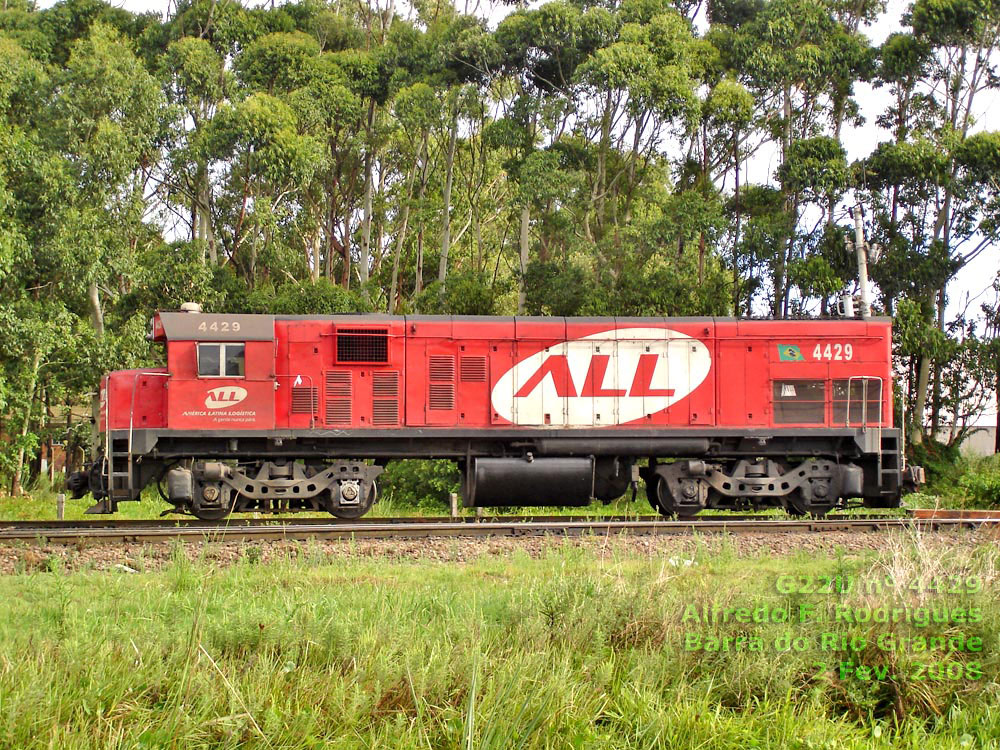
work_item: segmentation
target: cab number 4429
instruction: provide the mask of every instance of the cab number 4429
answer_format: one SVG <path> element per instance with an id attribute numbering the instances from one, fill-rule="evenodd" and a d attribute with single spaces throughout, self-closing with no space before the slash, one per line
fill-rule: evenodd
<path id="1" fill-rule="evenodd" d="M 214 321 L 210 323 L 203 321 L 198 326 L 197 330 L 201 332 L 238 332 L 242 329 L 240 323 L 236 321 Z"/>
<path id="2" fill-rule="evenodd" d="M 817 344 L 813 351 L 812 355 L 813 359 L 818 360 L 849 361 L 853 359 L 853 346 L 849 343 L 842 344 L 838 343 L 828 345 Z"/>

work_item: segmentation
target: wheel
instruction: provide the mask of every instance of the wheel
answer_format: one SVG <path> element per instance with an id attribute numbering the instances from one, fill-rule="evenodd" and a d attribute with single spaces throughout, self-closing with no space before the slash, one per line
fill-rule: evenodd
<path id="1" fill-rule="evenodd" d="M 222 520 L 231 514 L 231 508 L 226 507 L 220 508 L 205 508 L 198 506 L 192 506 L 191 511 L 194 516 L 200 520 L 207 521 L 215 521 Z"/>
<path id="2" fill-rule="evenodd" d="M 348 506 L 343 506 L 334 501 L 331 496 L 332 492 L 327 494 L 327 510 L 335 517 L 348 520 L 358 519 L 365 515 L 371 508 L 377 498 L 377 483 L 372 479 L 370 491 L 364 495 L 361 501 L 358 505 Z"/>
<path id="3" fill-rule="evenodd" d="M 785 498 L 785 509 L 790 515 L 802 517 L 808 514 L 815 518 L 820 518 L 838 504 L 840 498 L 825 498 L 821 499 L 809 497 L 801 488 L 793 492 Z"/>
<path id="4" fill-rule="evenodd" d="M 680 520 L 691 520 L 701 511 L 701 506 L 680 506 L 676 503 L 667 479 L 662 476 L 655 474 L 646 483 L 647 497 L 653 509 L 663 516 Z"/>
<path id="5" fill-rule="evenodd" d="M 206 521 L 217 521 L 226 518 L 234 510 L 237 494 L 229 487 L 219 482 L 204 483 L 198 482 L 195 487 L 194 500 L 190 506 L 190 511 L 196 518 Z"/>
<path id="6" fill-rule="evenodd" d="M 654 474 L 652 478 L 645 480 L 645 490 L 648 502 L 652 509 L 658 513 L 665 516 L 672 515 L 663 508 L 660 504 L 658 498 L 657 490 L 656 486 L 661 479 Z"/>

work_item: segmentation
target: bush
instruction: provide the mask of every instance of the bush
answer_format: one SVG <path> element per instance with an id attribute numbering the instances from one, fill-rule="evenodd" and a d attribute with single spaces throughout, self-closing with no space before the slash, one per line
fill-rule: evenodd
<path id="1" fill-rule="evenodd" d="M 447 460 L 401 460 L 390 462 L 380 480 L 383 497 L 395 504 L 411 505 L 425 510 L 440 510 L 449 508 L 449 494 L 459 491 L 461 475 L 455 463 Z"/>
<path id="2" fill-rule="evenodd" d="M 980 504 L 991 506 L 1000 506 L 1000 456 L 992 456 L 975 462 L 959 480 L 958 484 L 969 498 Z"/>
<path id="3" fill-rule="evenodd" d="M 909 463 L 923 467 L 927 476 L 928 492 L 932 491 L 936 493 L 948 494 L 952 492 L 967 468 L 966 462 L 960 453 L 958 445 L 949 445 L 934 440 L 928 437 L 920 444 L 910 446 Z"/>

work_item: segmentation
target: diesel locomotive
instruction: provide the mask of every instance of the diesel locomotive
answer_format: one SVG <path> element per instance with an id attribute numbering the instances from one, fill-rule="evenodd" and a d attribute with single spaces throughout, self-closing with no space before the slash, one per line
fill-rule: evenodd
<path id="1" fill-rule="evenodd" d="M 752 509 L 777 505 L 794 514 L 820 515 L 849 502 L 870 507 L 897 507 L 905 480 L 914 478 L 904 465 L 900 430 L 893 426 L 891 327 L 889 319 L 785 320 L 340 315 L 300 316 L 204 313 L 194 304 L 152 317 L 150 339 L 166 345 L 165 367 L 110 372 L 101 380 L 99 428 L 104 448 L 94 463 L 68 479 L 75 498 L 91 492 L 97 503 L 87 512 L 111 513 L 153 483 L 178 511 L 218 520 L 233 512 L 324 511 L 343 518 L 360 518 L 376 501 L 379 476 L 392 459 L 437 458 L 456 461 L 462 476 L 462 495 L 465 506 L 585 505 L 596 499 L 610 502 L 643 482 L 650 504 L 663 515 L 692 516 L 704 509 Z"/>

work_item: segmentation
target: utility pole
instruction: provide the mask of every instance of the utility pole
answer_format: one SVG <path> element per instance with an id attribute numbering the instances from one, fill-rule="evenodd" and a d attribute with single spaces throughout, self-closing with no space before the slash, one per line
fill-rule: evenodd
<path id="1" fill-rule="evenodd" d="M 860 294 L 859 314 L 861 318 L 866 319 L 870 317 L 870 310 L 868 296 L 867 244 L 864 237 L 863 218 L 863 210 L 860 202 L 850 211 L 855 222 L 855 238 L 854 247 L 857 257 Z"/>

